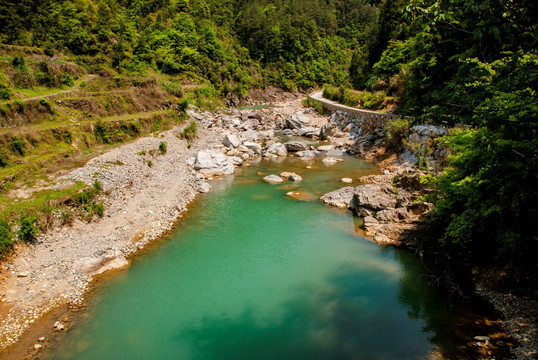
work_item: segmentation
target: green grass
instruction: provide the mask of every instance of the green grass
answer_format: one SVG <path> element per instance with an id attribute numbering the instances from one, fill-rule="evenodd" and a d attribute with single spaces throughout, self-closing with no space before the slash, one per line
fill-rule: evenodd
<path id="1" fill-rule="evenodd" d="M 43 86 L 35 86 L 32 88 L 15 88 L 16 93 L 24 95 L 24 97 L 29 98 L 35 97 L 52 94 L 57 92 L 64 91 L 70 89 L 70 87 L 64 86 L 66 87 L 56 88 L 50 88 Z"/>

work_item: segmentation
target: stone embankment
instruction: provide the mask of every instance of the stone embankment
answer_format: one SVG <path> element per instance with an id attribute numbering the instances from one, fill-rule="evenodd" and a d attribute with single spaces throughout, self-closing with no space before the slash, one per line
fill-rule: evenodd
<path id="1" fill-rule="evenodd" d="M 417 125 L 410 128 L 405 147 L 401 155 L 388 159 L 391 161 L 381 163 L 386 169 L 383 175 L 366 176 L 358 180 L 363 183 L 356 187 L 346 186 L 326 194 L 320 198 L 327 205 L 350 209 L 363 218 L 363 227 L 376 243 L 384 245 L 413 247 L 421 256 L 428 256 L 419 239 L 423 236 L 419 221 L 434 207 L 431 203 L 420 201 L 422 196 L 432 192 L 419 180 L 424 173 L 419 167 L 434 173 L 441 170 L 448 154 L 446 146 L 439 140 L 450 133 L 445 127 L 426 125 Z M 475 286 L 474 293 L 488 301 L 503 319 L 501 323 L 505 332 L 518 343 L 511 351 L 515 359 L 535 359 L 538 354 L 538 303 L 530 297 L 516 295 L 514 291 L 506 290 L 492 289 L 489 282 L 488 270 L 475 268 L 472 275 Z M 331 136 L 351 137 L 353 144 L 348 147 L 344 146 L 345 150 L 360 157 L 379 161 L 385 154 L 385 147 L 387 136 L 384 127 L 389 118 L 376 119 L 372 117 L 357 116 L 357 111 L 348 111 L 347 107 L 341 105 L 336 107 L 321 131 L 320 138 L 334 140 Z M 489 336 L 475 336 L 476 345 L 484 348 L 487 354 Z"/>

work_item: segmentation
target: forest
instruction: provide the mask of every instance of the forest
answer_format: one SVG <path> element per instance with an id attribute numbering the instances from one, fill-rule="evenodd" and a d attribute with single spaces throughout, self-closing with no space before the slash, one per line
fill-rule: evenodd
<path id="1" fill-rule="evenodd" d="M 413 124 L 423 123 L 444 124 L 452 130 L 444 140 L 452 153 L 443 171 L 424 178 L 435 191 L 429 197 L 437 205 L 430 219 L 437 232 L 432 240 L 453 258 L 478 265 L 517 264 L 536 270 L 533 256 L 537 251 L 538 233 L 533 223 L 538 219 L 538 42 L 538 2 L 528 0 L 206 0 L 0 0 L 0 44 L 41 48 L 47 56 L 67 55 L 88 72 L 102 76 L 162 74 L 209 85 L 218 97 L 246 96 L 251 89 L 273 85 L 288 91 L 305 91 L 328 84 L 342 90 L 358 90 L 396 98 L 398 112 L 413 117 Z M 0 87 L 3 99 L 10 100 L 12 83 L 0 73 Z"/>

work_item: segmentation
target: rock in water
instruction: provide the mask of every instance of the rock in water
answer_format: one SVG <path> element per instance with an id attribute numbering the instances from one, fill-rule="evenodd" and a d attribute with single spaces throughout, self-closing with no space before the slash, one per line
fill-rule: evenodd
<path id="1" fill-rule="evenodd" d="M 278 156 L 287 156 L 287 150 L 284 144 L 280 143 L 276 143 L 274 144 L 270 145 L 266 152 L 269 154 L 272 154 Z"/>
<path id="2" fill-rule="evenodd" d="M 338 159 L 333 157 L 327 157 L 322 160 L 322 162 L 327 166 L 334 165 L 336 163 L 340 161 L 344 161 L 342 159 Z"/>
<path id="3" fill-rule="evenodd" d="M 354 201 L 355 206 L 365 207 L 376 211 L 383 210 L 387 208 L 393 208 L 396 206 L 397 200 L 396 194 L 391 184 L 368 184 L 364 185 L 361 185 L 355 188 Z"/>
<path id="4" fill-rule="evenodd" d="M 296 141 L 285 142 L 284 145 L 288 152 L 297 152 L 304 151 L 308 150 L 308 145 L 304 143 Z"/>
<path id="5" fill-rule="evenodd" d="M 284 179 L 288 179 L 292 181 L 301 181 L 303 180 L 301 176 L 293 172 L 283 172 L 279 175 Z"/>
<path id="6" fill-rule="evenodd" d="M 296 182 L 302 181 L 304 179 L 301 176 L 295 173 L 291 173 L 291 175 L 289 177 L 290 180 Z"/>
<path id="7" fill-rule="evenodd" d="M 330 192 L 324 195 L 319 199 L 328 205 L 335 206 L 341 208 L 353 208 L 353 204 L 352 202 L 355 188 L 351 187 L 346 187 Z"/>
<path id="8" fill-rule="evenodd" d="M 316 128 L 312 127 L 304 127 L 302 128 L 297 130 L 297 136 L 311 137 L 309 138 L 311 138 L 318 135 L 318 131 Z"/>
<path id="9" fill-rule="evenodd" d="M 284 182 L 283 181 L 283 180 L 280 176 L 273 174 L 266 176 L 262 179 L 265 181 L 269 183 L 273 183 L 275 184 Z"/>
<path id="10" fill-rule="evenodd" d="M 232 159 L 218 151 L 212 150 L 205 150 L 198 152 L 195 156 L 194 169 L 199 171 L 206 176 L 220 175 L 229 174 L 233 174 L 235 169 Z"/>
<path id="11" fill-rule="evenodd" d="M 354 181 L 352 180 L 354 179 L 345 177 L 341 179 L 341 182 L 346 184 L 350 184 Z"/>
<path id="12" fill-rule="evenodd" d="M 318 146 L 317 149 L 319 151 L 325 152 L 331 150 L 333 150 L 335 147 L 335 145 L 331 145 L 333 144 L 329 145 L 326 145 Z"/>

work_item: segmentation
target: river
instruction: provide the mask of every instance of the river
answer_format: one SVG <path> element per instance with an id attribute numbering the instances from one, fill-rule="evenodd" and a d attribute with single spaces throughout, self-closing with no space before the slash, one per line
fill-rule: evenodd
<path id="1" fill-rule="evenodd" d="M 265 160 L 251 166 L 238 169 L 236 175 L 214 180 L 212 192 L 200 196 L 170 237 L 145 254 L 135 257 L 130 268 L 102 281 L 89 302 L 86 320 L 79 320 L 63 339 L 44 354 L 44 358 L 67 359 L 345 359 L 426 359 L 434 352 L 455 347 L 451 331 L 455 318 L 443 296 L 428 286 L 426 272 L 416 257 L 402 250 L 380 247 L 364 237 L 359 227 L 360 220 L 350 212 L 329 208 L 317 200 L 301 201 L 285 196 L 288 191 L 303 191 L 303 199 L 317 199 L 321 194 L 342 186 L 339 179 L 377 173 L 375 166 L 347 156 L 345 161 L 326 168 L 318 159 L 310 170 L 298 159 L 289 158 L 280 162 Z M 262 181 L 263 174 L 276 173 L 293 170 L 304 178 L 303 182 L 272 185 Z"/>

